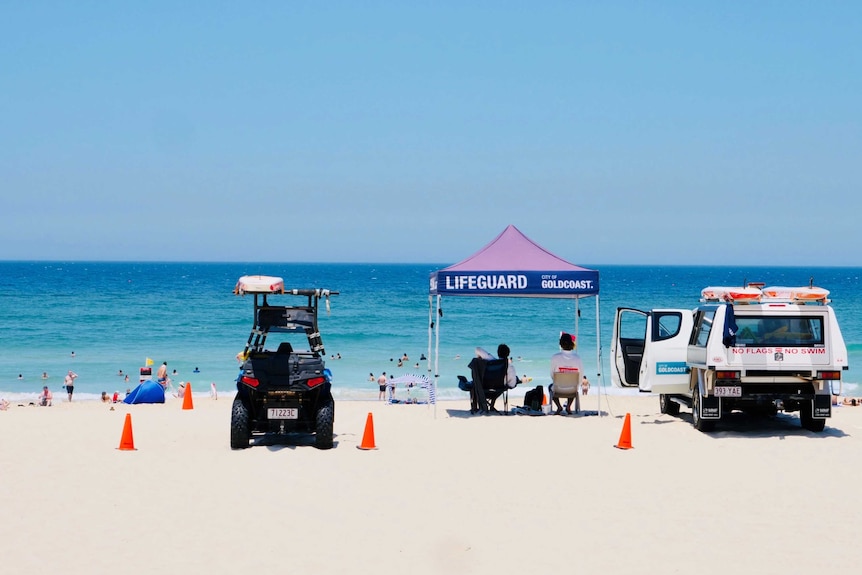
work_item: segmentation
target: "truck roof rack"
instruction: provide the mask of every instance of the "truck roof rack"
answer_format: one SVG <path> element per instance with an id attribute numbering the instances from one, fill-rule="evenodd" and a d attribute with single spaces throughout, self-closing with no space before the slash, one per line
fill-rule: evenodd
<path id="1" fill-rule="evenodd" d="M 718 286 L 710 286 L 703 289 L 701 295 L 701 302 L 717 302 L 739 304 L 776 303 L 813 304 L 824 305 L 830 303 L 828 290 L 811 285 L 799 287 L 774 286 L 764 287 L 765 284 L 752 282 L 740 287 Z"/>

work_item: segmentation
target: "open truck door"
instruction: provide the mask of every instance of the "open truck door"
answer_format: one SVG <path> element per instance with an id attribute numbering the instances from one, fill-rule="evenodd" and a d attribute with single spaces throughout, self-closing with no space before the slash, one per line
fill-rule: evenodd
<path id="1" fill-rule="evenodd" d="M 641 391 L 668 394 L 687 393 L 690 385 L 690 371 L 686 363 L 687 348 L 693 324 L 693 316 L 691 310 L 659 309 L 646 312 L 630 308 L 618 308 L 616 313 L 612 346 L 612 355 L 615 364 L 612 373 L 612 382 L 621 387 L 638 387 Z"/>
<path id="2" fill-rule="evenodd" d="M 617 308 L 613 328 L 613 335 L 611 345 L 611 355 L 613 363 L 611 371 L 611 378 L 612 384 L 618 387 L 638 387 L 640 368 L 644 351 L 646 334 L 647 312 L 631 308 Z"/>

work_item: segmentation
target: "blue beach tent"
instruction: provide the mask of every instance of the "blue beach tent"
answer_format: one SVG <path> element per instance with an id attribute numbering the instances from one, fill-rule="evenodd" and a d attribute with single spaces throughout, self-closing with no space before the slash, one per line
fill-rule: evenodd
<path id="1" fill-rule="evenodd" d="M 160 384 L 150 379 L 141 382 L 123 401 L 127 404 L 154 403 L 165 403 L 165 390 Z"/>

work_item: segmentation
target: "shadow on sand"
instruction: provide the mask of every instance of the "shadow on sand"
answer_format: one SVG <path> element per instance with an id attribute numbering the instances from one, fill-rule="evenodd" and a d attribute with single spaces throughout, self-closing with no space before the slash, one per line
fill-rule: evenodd
<path id="1" fill-rule="evenodd" d="M 516 412 L 517 408 L 510 408 L 510 412 L 505 412 L 501 410 L 496 412 L 477 413 L 473 414 L 467 409 L 449 409 L 445 410 L 450 418 L 471 418 L 501 416 L 509 416 L 546 417 L 553 417 L 575 419 L 586 417 L 594 417 L 598 415 L 598 411 L 594 410 L 581 410 L 579 414 L 562 415 L 558 415 L 554 413 L 546 414 L 539 412 L 528 412 L 525 410 L 522 412 Z M 602 411 L 601 414 L 604 418 L 609 415 L 607 411 Z"/>
<path id="2" fill-rule="evenodd" d="M 829 425 L 831 420 L 827 419 L 826 428 L 821 432 L 814 432 L 802 428 L 797 414 L 779 413 L 773 416 L 753 415 L 740 412 L 733 412 L 725 415 L 717 422 L 714 431 L 704 432 L 705 436 L 717 439 L 725 437 L 734 437 L 754 439 L 763 438 L 806 437 L 812 439 L 836 438 L 849 437 L 842 429 Z M 683 412 L 678 416 L 662 416 L 658 417 L 651 415 L 641 417 L 653 417 L 654 421 L 641 421 L 650 424 L 664 424 L 676 421 L 683 421 L 692 424 L 691 412 Z"/>
<path id="3" fill-rule="evenodd" d="M 283 449 L 294 449 L 298 447 L 306 447 L 315 448 L 315 439 L 313 434 L 301 433 L 290 433 L 280 434 L 271 433 L 254 437 L 251 443 L 252 447 L 265 446 L 271 451 L 279 451 Z M 338 446 L 338 442 L 334 439 L 333 444 L 333 449 Z"/>

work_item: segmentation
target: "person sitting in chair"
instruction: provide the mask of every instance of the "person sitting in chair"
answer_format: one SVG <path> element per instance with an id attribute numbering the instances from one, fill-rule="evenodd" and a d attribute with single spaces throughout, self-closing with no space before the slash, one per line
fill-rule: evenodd
<path id="1" fill-rule="evenodd" d="M 503 359 L 507 360 L 508 366 L 505 381 L 505 385 L 507 389 L 514 389 L 519 382 L 513 363 L 509 359 L 510 353 L 510 349 L 505 343 L 500 343 L 497 349 L 497 358 L 495 358 L 488 352 L 480 347 L 476 347 L 476 356 L 486 360 Z M 489 401 L 489 410 L 496 413 L 495 401 L 506 390 L 500 390 L 491 394 L 487 394 L 486 397 Z"/>
<path id="2" fill-rule="evenodd" d="M 575 336 L 564 332 L 560 335 L 559 345 L 561 351 L 553 355 L 550 360 L 551 368 L 551 376 L 553 380 L 554 373 L 577 370 L 583 374 L 583 367 L 581 359 L 578 354 L 574 351 L 575 345 Z M 557 414 L 563 414 L 563 409 L 558 397 L 553 394 L 553 383 L 549 387 L 549 391 L 553 401 L 557 408 Z M 571 407 L 575 399 L 574 397 L 569 397 L 567 401 L 565 412 L 571 415 Z"/>

